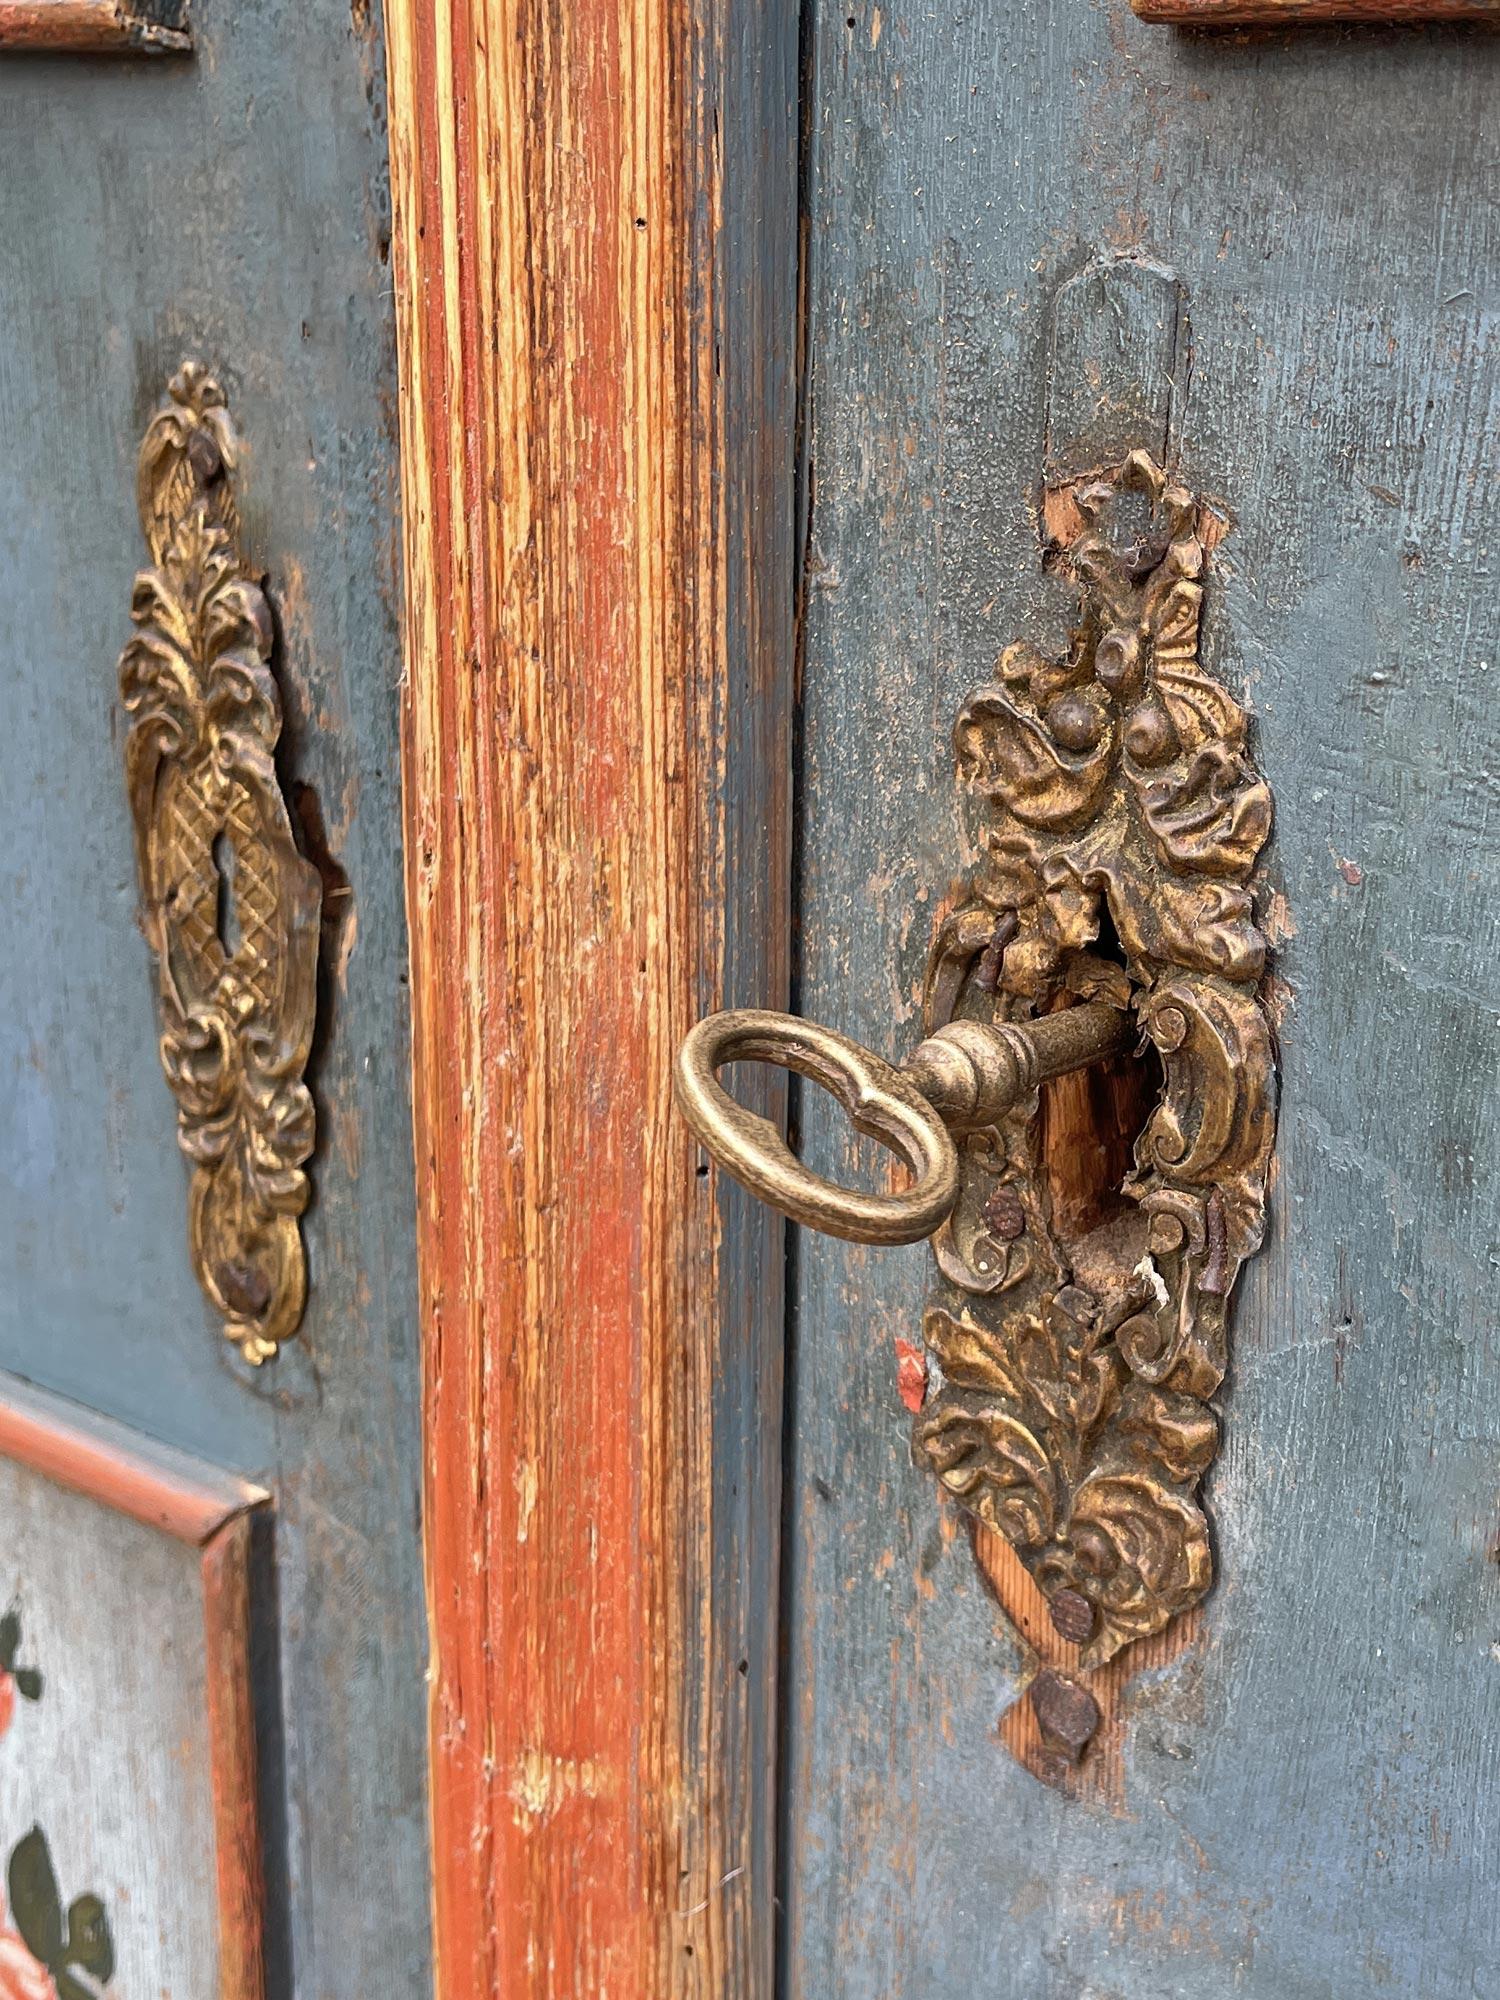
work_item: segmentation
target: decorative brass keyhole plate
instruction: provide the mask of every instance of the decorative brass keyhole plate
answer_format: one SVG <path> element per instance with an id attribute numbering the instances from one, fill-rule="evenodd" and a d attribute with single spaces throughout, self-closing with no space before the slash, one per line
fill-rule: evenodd
<path id="1" fill-rule="evenodd" d="M 1198 1602 L 1213 1577 L 1209 1533 L 1196 1489 L 1218 1446 L 1212 1399 L 1226 1372 L 1226 1304 L 1240 1264 L 1260 1243 L 1275 1106 L 1273 1044 L 1259 989 L 1266 955 L 1247 883 L 1271 824 L 1271 795 L 1247 756 L 1245 713 L 1197 659 L 1204 554 L 1223 522 L 1138 451 L 1117 469 L 1048 495 L 1051 558 L 1079 589 L 1080 619 L 1067 657 L 1053 662 L 1023 643 L 1004 654 L 997 679 L 964 704 L 955 733 L 960 779 L 980 804 L 984 852 L 960 905 L 938 925 L 927 978 L 928 1032 L 960 1012 L 1014 1022 L 1087 997 L 1129 1007 L 1161 1061 L 1162 1089 L 1134 1147 L 1134 1169 L 1121 1187 L 1091 1202 L 1047 1169 L 1045 1124 L 1031 1100 L 966 1140 L 959 1201 L 934 1243 L 945 1287 L 926 1315 L 927 1384 L 914 1427 L 915 1450 L 963 1505 L 1010 1542 L 1048 1599 L 1054 1624 L 1092 1669 Z"/>
<path id="2" fill-rule="evenodd" d="M 1048 564 L 1078 590 L 1079 620 L 1063 659 L 1017 643 L 960 712 L 954 734 L 959 780 L 979 806 L 982 856 L 936 927 L 925 987 L 926 1040 L 899 1072 L 831 1031 L 771 1014 L 724 1014 L 700 1023 L 678 1057 L 679 1102 L 711 1153 L 758 1193 L 814 1227 L 867 1241 L 901 1242 L 930 1233 L 940 1282 L 901 1370 L 916 1456 L 985 1530 L 1004 1539 L 1039 1589 L 1069 1659 L 1036 1674 L 1029 1693 L 1040 1740 L 1027 1762 L 1061 1782 L 1101 1721 L 1088 1677 L 1198 1603 L 1212 1582 L 1212 1551 L 1198 1489 L 1220 1435 L 1212 1400 L 1226 1373 L 1226 1305 L 1240 1264 L 1260 1243 L 1275 1113 L 1274 1050 L 1260 990 L 1266 956 L 1248 885 L 1271 824 L 1271 794 L 1249 758 L 1244 711 L 1198 661 L 1205 556 L 1227 523 L 1139 449 L 1117 465 L 1048 489 L 1044 512 Z M 918 1178 L 910 1192 L 868 1197 L 822 1182 L 717 1084 L 717 1069 L 731 1059 L 780 1061 L 834 1090 L 858 1126 L 897 1149 Z M 1090 1092 L 1111 1101 L 1109 1120 L 1078 1115 Z"/>
<path id="3" fill-rule="evenodd" d="M 162 1017 L 161 1061 L 178 1106 L 179 1143 L 193 1165 L 189 1204 L 190 1249 L 199 1282 L 247 1361 L 261 1364 L 298 1328 L 306 1298 L 306 1263 L 299 1222 L 310 1191 L 303 1167 L 313 1146 L 315 1112 L 303 1077 L 314 1029 L 321 892 L 319 873 L 297 850 L 272 758 L 283 720 L 272 666 L 273 622 L 265 595 L 241 552 L 233 483 L 240 447 L 218 383 L 190 364 L 177 373 L 140 446 L 137 503 L 152 563 L 136 577 L 132 607 L 136 631 L 119 661 L 121 696 L 132 721 L 124 748 L 146 934 L 157 959 Z"/>

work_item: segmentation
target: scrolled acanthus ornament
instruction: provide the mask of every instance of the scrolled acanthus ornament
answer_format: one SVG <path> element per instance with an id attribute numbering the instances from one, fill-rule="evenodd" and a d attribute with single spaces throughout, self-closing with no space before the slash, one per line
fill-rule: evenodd
<path id="1" fill-rule="evenodd" d="M 301 1321 L 308 1286 L 300 1220 L 310 1193 L 305 1167 L 314 1141 L 314 1108 L 304 1076 L 314 1029 L 321 892 L 318 870 L 298 851 L 273 760 L 283 714 L 271 663 L 275 629 L 266 595 L 242 554 L 233 480 L 241 450 L 220 386 L 191 363 L 177 372 L 140 448 L 136 497 L 151 563 L 136 577 L 131 612 L 137 630 L 121 656 L 118 681 L 130 724 L 124 752 L 145 932 L 157 960 L 163 1070 L 177 1102 L 180 1146 L 192 1163 L 188 1234 L 194 1269 L 230 1340 L 253 1365 L 271 1359 Z"/>
<path id="2" fill-rule="evenodd" d="M 1239 1266 L 1260 1242 L 1275 1109 L 1274 1049 L 1260 990 L 1266 955 L 1248 884 L 1271 823 L 1271 794 L 1249 758 L 1244 710 L 1198 661 L 1205 549 L 1223 532 L 1223 519 L 1138 450 L 1117 467 L 1048 493 L 1049 562 L 1078 588 L 1080 619 L 1062 659 L 1017 644 L 961 710 L 954 733 L 960 779 L 980 808 L 982 855 L 938 926 L 928 970 L 927 1033 L 956 1018 L 1021 1023 L 1087 998 L 1129 1010 L 1160 1062 L 1161 1094 L 1135 1141 L 1133 1167 L 1113 1201 L 1079 1221 L 1053 1203 L 1036 1093 L 964 1144 L 959 1202 L 934 1244 L 944 1285 L 924 1317 L 928 1390 L 914 1421 L 914 1450 L 964 1508 L 1011 1543 L 1089 1672 L 1200 1601 L 1212 1581 L 1211 1540 L 1197 1488 L 1218 1447 L 1213 1398 L 1226 1372 L 1226 1306 Z"/>

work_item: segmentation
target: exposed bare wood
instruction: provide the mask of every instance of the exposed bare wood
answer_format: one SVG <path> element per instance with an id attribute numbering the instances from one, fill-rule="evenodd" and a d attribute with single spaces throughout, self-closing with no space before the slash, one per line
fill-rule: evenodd
<path id="1" fill-rule="evenodd" d="M 1189 1651 L 1198 1641 L 1204 1613 L 1197 1606 L 1165 1629 L 1130 1644 L 1096 1673 L 1080 1674 L 1083 1646 L 1060 1635 L 1048 1601 L 1006 1538 L 976 1522 L 971 1530 L 977 1563 L 1023 1647 L 1022 1676 L 1028 1691 L 1040 1674 L 1053 1673 L 1080 1680 L 1096 1703 L 1100 1715 L 1087 1753 L 1070 1763 L 1045 1741 L 1034 1702 L 1023 1693 L 999 1715 L 998 1734 L 1007 1751 L 1036 1776 L 1073 1796 L 1097 1798 L 1117 1810 L 1124 1810 L 1124 1731 L 1119 1727 L 1128 1685 L 1135 1676 L 1157 1672 Z"/>

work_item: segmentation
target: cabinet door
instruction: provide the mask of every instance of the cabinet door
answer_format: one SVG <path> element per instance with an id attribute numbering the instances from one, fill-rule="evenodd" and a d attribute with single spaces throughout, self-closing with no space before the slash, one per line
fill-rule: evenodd
<path id="1" fill-rule="evenodd" d="M 797 1245 L 788 1499 L 783 1878 L 787 1994 L 865 2000 L 961 1991 L 1062 2000 L 1347 1999 L 1383 1991 L 1452 2000 L 1499 1991 L 1494 1897 L 1496 1628 L 1494 1472 L 1500 1404 L 1492 1293 L 1495 1202 L 1494 560 L 1497 49 L 1486 39 L 1432 30 L 1183 37 L 1113 7 L 860 5 L 813 9 L 808 195 L 809 401 L 800 1008 L 892 1056 L 910 1051 L 933 921 L 980 836 L 977 799 L 955 788 L 950 722 L 1016 640 L 1062 656 L 1076 599 L 1043 565 L 1044 493 L 1077 431 L 1107 458 L 1139 444 L 1220 505 L 1227 531 L 1205 566 L 1201 662 L 1251 718 L 1249 750 L 1276 799 L 1257 889 L 1283 1090 L 1266 1239 L 1236 1288 L 1219 1451 L 1203 1488 L 1217 1584 L 1171 1640 L 1127 1654 L 1108 1726 L 1054 1786 L 1018 1762 L 1015 1707 L 1057 1635 L 1028 1629 L 1017 1578 L 912 1457 L 892 1343 L 920 1343 L 934 1276 L 926 1250 L 871 1250 L 808 1234 Z M 842 1112 L 811 1091 L 802 1109 L 808 1158 L 838 1178 L 850 1170 Z"/>
<path id="2" fill-rule="evenodd" d="M 962 1989 L 1032 2000 L 1487 1995 L 1493 1987 L 1494 1363 L 1492 681 L 1496 48 L 1456 28 L 1192 36 L 1068 0 L 1044 8 L 607 0 L 578 9 L 390 7 L 390 244 L 382 25 L 374 12 L 0 0 L 0 88 L 0 577 L 6 600 L 0 1123 L 0 2000 L 406 1995 L 877 2000 Z M 1024 1041 L 1055 1002 L 1117 1008 L 1145 1032 L 1013 1112 L 1053 1208 L 1089 1220 L 1057 1270 L 1012 1174 L 959 1244 L 876 1250 L 781 1226 L 710 1172 L 670 1105 L 670 1050 L 711 1004 L 791 1004 L 899 1060 L 940 1005 L 958 937 L 970 1019 L 997 993 Z M 142 684 L 172 650 L 218 664 L 261 791 L 213 778 L 141 834 L 140 779 L 184 753 L 174 710 L 141 754 Z M 1237 1171 L 1150 1228 L 1131 1149 L 1193 1157 L 1213 1059 Z M 964 1315 L 1006 1337 L 1005 1282 L 1027 1257 L 1052 1366 L 963 1378 Z M 792 1112 L 805 1159 L 838 1179 L 870 1168 L 824 1096 L 800 1088 Z M 1196 956 L 1222 1032 L 1215 1048 L 1144 1002 Z M 1201 1308 L 1186 1361 L 1148 1346 L 1177 1244 Z M 1121 887 L 1100 798 L 1175 882 L 1170 950 L 1155 875 Z M 236 1123 L 205 1080 L 223 1048 L 268 1086 Z M 955 1392 L 991 1427 L 988 1457 L 931 1448 Z M 1015 795 L 1027 789 L 1033 885 L 1000 893 Z M 1086 1536 L 1073 1501 L 1143 1410 Z M 274 1360 L 255 1347 L 275 1279 L 290 1302 Z M 179 1001 L 207 965 L 224 1038 Z M 1144 1122 L 1182 1088 L 1199 1110 L 1177 1130 Z M 418 1013 L 408 1033 L 404 836 Z M 1118 503 L 1125 530 L 1091 555 L 1090 525 Z M 268 1004 L 284 1040 L 233 1037 Z"/>
<path id="3" fill-rule="evenodd" d="M 183 1636 L 203 1629 L 197 1535 L 250 1499 L 270 1519 L 239 1641 L 253 1652 L 265 1888 L 257 1935 L 271 1994 L 419 1995 L 430 1987 L 414 1229 L 398 768 L 398 510 L 382 53 L 370 10 L 194 1 L 190 52 L 0 54 L 0 593 L 4 600 L 0 815 L 0 1370 L 65 1400 L 20 1419 L 0 1513 L 0 1613 L 14 1600 L 20 1635 L 4 1667 L 35 1671 L 41 1698 L 17 1698 L 0 1746 L 0 1870 L 40 1825 L 63 1904 L 95 1895 L 113 1940 L 113 1993 L 197 2000 L 250 1992 L 214 1953 L 219 1876 L 256 1807 L 228 1738 L 213 1769 L 203 1703 L 223 1687 Z M 257 1369 L 240 1358 L 189 1259 L 189 1170 L 157 1044 L 164 1027 L 155 959 L 142 933 L 117 660 L 132 632 L 132 579 L 153 564 L 137 513 L 136 450 L 184 362 L 216 376 L 241 444 L 232 474 L 247 579 L 264 585 L 283 720 L 274 769 L 323 914 L 308 1080 L 317 1116 L 305 1216 L 308 1308 L 280 1360 Z M 135 1521 L 141 1494 L 197 1493 L 183 1546 Z M 15 1978 L 16 1876 L 0 1924 L 0 1991 Z M 226 1794 L 217 1853 L 197 1814 L 208 1784 Z M 30 1939 L 46 1946 L 46 1906 L 31 1870 Z M 69 1979 L 101 1975 L 98 1951 L 60 1966 Z M 104 1505 L 98 1465 L 131 1471 Z"/>

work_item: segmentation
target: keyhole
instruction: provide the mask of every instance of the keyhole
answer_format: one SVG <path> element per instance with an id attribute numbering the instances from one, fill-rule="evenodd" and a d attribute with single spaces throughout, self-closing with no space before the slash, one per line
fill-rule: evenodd
<path id="1" fill-rule="evenodd" d="M 212 842 L 211 856 L 216 872 L 215 931 L 226 959 L 232 960 L 240 947 L 242 936 L 238 918 L 234 886 L 237 857 L 233 842 L 225 831 L 220 830 Z"/>
<path id="2" fill-rule="evenodd" d="M 1140 1052 L 1115 1057 L 1049 1080 L 1041 1087 L 1038 1145 L 1049 1193 L 1054 1229 L 1070 1252 L 1094 1230 L 1135 1210 L 1120 1189 L 1133 1164 L 1135 1143 L 1159 1101 L 1164 1083 L 1157 1050 L 1148 1042 Z M 1128 969 L 1125 953 L 1107 909 L 1102 911 L 1092 955 Z"/>

